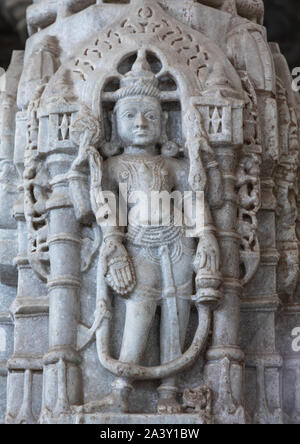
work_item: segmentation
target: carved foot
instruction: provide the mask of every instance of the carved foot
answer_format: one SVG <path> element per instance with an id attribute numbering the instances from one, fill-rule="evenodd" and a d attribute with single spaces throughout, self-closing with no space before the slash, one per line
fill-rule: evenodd
<path id="1" fill-rule="evenodd" d="M 158 414 L 175 414 L 182 413 L 182 407 L 177 400 L 173 397 L 168 397 L 170 398 L 160 398 L 158 401 L 157 410 Z"/>
<path id="2" fill-rule="evenodd" d="M 128 410 L 128 394 L 120 391 L 113 391 L 112 393 L 103 399 L 98 401 L 94 401 L 86 404 L 82 406 L 73 406 L 74 413 L 79 414 L 106 413 L 126 413 Z"/>

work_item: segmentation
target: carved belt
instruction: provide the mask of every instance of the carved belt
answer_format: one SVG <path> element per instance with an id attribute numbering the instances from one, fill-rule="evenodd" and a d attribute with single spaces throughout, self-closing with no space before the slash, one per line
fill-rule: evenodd
<path id="1" fill-rule="evenodd" d="M 172 225 L 168 226 L 151 227 L 151 226 L 148 227 L 128 225 L 128 231 L 126 237 L 128 241 L 137 246 L 144 247 L 151 247 L 153 248 L 171 244 L 177 239 L 184 235 L 184 231 L 182 227 L 177 227 Z"/>

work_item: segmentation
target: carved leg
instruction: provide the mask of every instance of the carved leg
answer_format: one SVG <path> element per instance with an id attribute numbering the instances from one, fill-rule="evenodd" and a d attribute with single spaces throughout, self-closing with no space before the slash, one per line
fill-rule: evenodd
<path id="1" fill-rule="evenodd" d="M 144 353 L 149 335 L 149 332 L 153 322 L 157 306 L 156 301 L 150 299 L 148 300 L 137 300 L 129 299 L 126 303 L 126 318 L 122 343 L 120 357 L 120 361 L 125 362 L 139 363 Z M 136 294 L 138 291 L 138 287 L 135 292 Z"/>
<path id="2" fill-rule="evenodd" d="M 157 305 L 156 301 L 149 300 L 134 300 L 130 299 L 126 301 L 126 317 L 122 343 L 119 361 L 138 364 L 143 356 L 146 346 L 150 329 L 155 315 Z M 97 412 L 124 413 L 128 412 L 128 398 L 132 388 L 129 380 L 125 378 L 117 378 L 112 385 L 112 392 L 102 400 L 89 403 L 81 407 L 76 409 L 77 413 L 93 413 Z"/>
<path id="3" fill-rule="evenodd" d="M 178 298 L 177 303 L 181 348 L 181 350 L 174 350 L 169 346 L 170 336 L 170 326 L 168 308 L 165 300 L 163 301 L 161 309 L 161 345 L 160 343 L 161 351 L 161 362 L 164 363 L 169 362 L 180 355 L 183 349 L 186 335 L 187 327 L 189 322 L 191 305 L 190 306 L 190 301 Z M 172 413 L 179 413 L 182 411 L 182 407 L 177 400 L 177 395 L 178 391 L 177 384 L 177 380 L 176 376 L 163 380 L 161 385 L 158 389 L 159 395 L 157 410 L 159 414 Z"/>

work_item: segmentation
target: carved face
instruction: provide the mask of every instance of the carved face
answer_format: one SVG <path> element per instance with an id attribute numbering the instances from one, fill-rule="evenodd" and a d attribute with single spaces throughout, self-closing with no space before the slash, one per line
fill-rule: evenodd
<path id="1" fill-rule="evenodd" d="M 155 98 L 143 96 L 139 97 L 132 97 L 119 100 L 116 110 L 116 117 L 118 134 L 125 147 L 129 146 L 144 147 L 152 146 L 156 144 L 160 141 L 162 129 L 162 112 L 160 102 Z"/>

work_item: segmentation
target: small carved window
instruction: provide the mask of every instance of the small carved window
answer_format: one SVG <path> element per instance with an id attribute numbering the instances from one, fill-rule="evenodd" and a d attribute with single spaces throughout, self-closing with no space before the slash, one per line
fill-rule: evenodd
<path id="1" fill-rule="evenodd" d="M 69 113 L 65 113 L 67 114 L 61 114 L 59 115 L 58 130 L 58 140 L 61 141 L 69 140 L 70 136 L 70 134 L 69 130 L 70 126 L 71 114 Z"/>
<path id="2" fill-rule="evenodd" d="M 109 92 L 113 92 L 117 91 L 120 87 L 120 79 L 116 78 L 114 78 L 109 80 L 108 80 L 104 87 L 103 91 L 104 93 Z"/>
<path id="3" fill-rule="evenodd" d="M 80 1 L 71 3 L 69 7 L 69 11 L 74 14 L 75 14 L 88 7 L 96 3 L 98 1 L 96 0 L 82 0 Z"/>
<path id="4" fill-rule="evenodd" d="M 215 135 L 220 134 L 222 133 L 223 121 L 223 111 L 222 107 L 210 107 L 209 110 L 209 134 Z"/>
<path id="5" fill-rule="evenodd" d="M 135 53 L 131 55 L 126 57 L 119 65 L 118 68 L 118 72 L 123 75 L 124 75 L 129 72 L 130 72 L 137 58 L 137 53 Z"/>
<path id="6" fill-rule="evenodd" d="M 159 78 L 159 89 L 162 91 L 176 91 L 177 89 L 177 85 L 175 81 L 172 77 L 171 75 L 165 75 Z"/>
<path id="7" fill-rule="evenodd" d="M 124 75 L 130 71 L 137 58 L 137 53 L 128 56 L 119 64 L 118 69 L 119 73 L 123 75 Z M 151 70 L 154 74 L 158 74 L 162 69 L 162 63 L 152 52 L 148 51 L 146 53 L 146 58 L 151 68 Z"/>
<path id="8" fill-rule="evenodd" d="M 152 52 L 148 51 L 146 53 L 146 58 L 150 66 L 152 71 L 154 74 L 158 74 L 162 69 L 162 64 L 161 62 Z"/>

